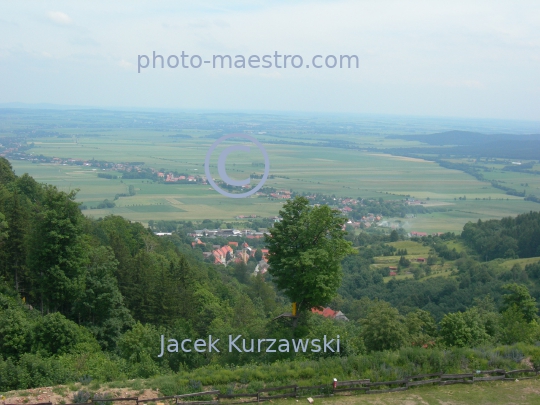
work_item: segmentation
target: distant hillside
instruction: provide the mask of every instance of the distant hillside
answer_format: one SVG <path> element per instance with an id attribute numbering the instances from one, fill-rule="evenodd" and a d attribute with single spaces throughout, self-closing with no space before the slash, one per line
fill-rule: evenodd
<path id="1" fill-rule="evenodd" d="M 515 159 L 540 159 L 540 134 L 523 135 L 501 134 L 484 134 L 475 132 L 463 131 L 447 131 L 449 132 L 438 133 L 427 135 L 392 135 L 387 137 L 387 139 L 401 139 L 409 141 L 416 141 L 435 146 L 446 146 L 443 148 L 424 148 L 423 151 L 427 153 L 448 155 L 449 154 L 457 155 L 491 157 Z M 418 152 L 418 148 L 401 148 L 401 152 Z M 447 147 L 452 145 L 452 149 Z"/>

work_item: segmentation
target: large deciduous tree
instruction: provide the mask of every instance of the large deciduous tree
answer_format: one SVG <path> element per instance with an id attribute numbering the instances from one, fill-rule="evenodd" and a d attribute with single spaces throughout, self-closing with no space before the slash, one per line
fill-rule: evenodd
<path id="1" fill-rule="evenodd" d="M 276 285 L 292 302 L 296 302 L 298 314 L 309 310 L 314 307 L 321 307 L 327 305 L 334 298 L 342 280 L 341 260 L 347 255 L 355 252 L 350 243 L 344 239 L 346 233 L 343 229 L 346 219 L 336 210 L 332 209 L 326 205 L 311 207 L 307 198 L 303 197 L 298 197 L 287 202 L 280 212 L 282 220 L 274 225 L 266 239 L 269 250 L 268 262 L 270 266 L 269 271 Z M 296 326 L 298 319 L 297 317 L 292 325 Z"/>

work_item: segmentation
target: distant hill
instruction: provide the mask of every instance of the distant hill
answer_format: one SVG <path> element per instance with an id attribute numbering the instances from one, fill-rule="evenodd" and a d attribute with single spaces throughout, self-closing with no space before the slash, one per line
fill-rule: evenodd
<path id="1" fill-rule="evenodd" d="M 474 145 L 497 142 L 505 142 L 540 141 L 540 134 L 524 135 L 500 134 L 484 134 L 476 132 L 464 131 L 455 130 L 427 135 L 393 135 L 387 136 L 387 139 L 401 139 L 411 141 L 417 141 L 433 145 Z"/>
<path id="2" fill-rule="evenodd" d="M 422 152 L 434 154 L 475 156 L 505 158 L 514 159 L 540 159 L 540 134 L 523 135 L 503 134 L 484 134 L 475 132 L 463 131 L 449 131 L 427 135 L 393 135 L 387 136 L 387 139 L 401 139 L 409 141 L 416 141 L 435 146 L 446 146 L 443 148 L 423 148 Z M 412 152 L 413 148 L 402 148 L 402 152 Z M 452 145 L 452 149 L 447 147 Z M 413 149 L 418 152 L 417 148 Z"/>

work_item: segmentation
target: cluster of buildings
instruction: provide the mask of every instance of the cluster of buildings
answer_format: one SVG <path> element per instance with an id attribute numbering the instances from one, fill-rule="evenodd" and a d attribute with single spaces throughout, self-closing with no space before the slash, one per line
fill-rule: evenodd
<path id="1" fill-rule="evenodd" d="M 144 168 L 144 162 L 126 162 L 118 163 L 105 161 L 76 159 L 72 158 L 48 157 L 41 155 L 28 154 L 19 151 L 24 145 L 20 144 L 14 145 L 10 144 L 8 148 L 0 146 L 1 156 L 38 163 L 43 163 L 63 165 L 70 165 L 97 168 L 114 171 L 123 172 L 148 172 L 152 175 L 156 175 L 158 179 L 167 183 L 176 182 L 200 182 L 207 185 L 207 180 L 205 176 L 182 175 L 177 176 L 172 173 L 164 173 L 150 167 Z"/>
<path id="2" fill-rule="evenodd" d="M 242 219 L 253 218 L 257 218 L 257 215 L 251 214 L 253 215 L 239 215 L 234 218 L 238 220 Z"/>
<path id="3" fill-rule="evenodd" d="M 19 158 L 20 160 L 22 153 L 18 151 L 24 146 L 20 141 L 18 141 L 14 138 L 3 138 L 0 144 L 0 156 L 4 157 Z"/>
<path id="4" fill-rule="evenodd" d="M 164 181 L 168 183 L 175 182 L 197 182 L 199 181 L 203 183 L 203 184 L 207 184 L 207 180 L 205 176 L 199 176 L 187 175 L 189 176 L 182 175 L 176 176 L 171 172 L 166 174 L 162 172 L 157 172 L 158 179 L 164 180 Z"/>
<path id="5" fill-rule="evenodd" d="M 413 198 L 407 198 L 405 202 L 408 205 L 421 205 L 426 203 L 423 201 L 417 200 Z"/>
<path id="6" fill-rule="evenodd" d="M 270 193 L 269 196 L 270 197 L 278 199 L 290 199 L 292 194 L 290 191 L 286 190 L 281 190 L 273 193 Z"/>
<path id="7" fill-rule="evenodd" d="M 444 234 L 442 232 L 438 232 L 430 234 L 429 234 L 425 232 L 420 232 L 412 231 L 407 235 L 410 237 L 426 237 L 430 235 L 433 236 L 440 236 Z"/>
<path id="8" fill-rule="evenodd" d="M 98 168 L 105 170 L 108 170 L 122 172 L 142 172 L 144 163 L 142 162 L 132 162 L 134 163 L 127 162 L 117 163 L 105 161 L 91 160 L 87 160 L 71 158 L 49 157 L 41 155 L 28 154 L 20 152 L 14 152 L 15 148 L 12 148 L 3 150 L 0 156 L 10 157 L 15 159 L 24 160 L 35 163 L 44 163 L 60 165 L 68 165 Z M 148 168 L 153 173 L 157 173 L 156 169 Z"/>
<path id="9" fill-rule="evenodd" d="M 223 237 L 240 237 L 250 239 L 258 239 L 263 238 L 265 233 L 263 230 L 257 231 L 250 229 L 239 230 L 235 229 L 207 229 L 197 230 L 187 235 L 196 238 L 204 237 L 208 238 Z"/>
<path id="10" fill-rule="evenodd" d="M 373 224 L 377 224 L 378 223 L 382 220 L 383 216 L 381 215 L 368 214 L 367 216 L 363 216 L 359 221 L 354 221 L 349 219 L 346 224 L 346 225 L 350 225 L 354 227 L 355 228 L 370 228 Z"/>
<path id="11" fill-rule="evenodd" d="M 240 263 L 242 262 L 247 263 L 250 258 L 255 257 L 256 249 L 252 247 L 246 242 L 240 244 L 235 241 L 229 241 L 228 243 L 222 246 L 218 245 L 212 245 L 212 251 L 203 252 L 203 256 L 206 258 L 213 258 L 214 264 L 219 264 L 226 265 L 232 263 Z M 262 258 L 258 263 L 255 269 L 255 274 L 259 273 L 264 274 L 268 268 L 268 249 L 261 249 L 262 254 Z M 192 244 L 193 249 L 199 245 L 209 246 L 197 238 Z"/>

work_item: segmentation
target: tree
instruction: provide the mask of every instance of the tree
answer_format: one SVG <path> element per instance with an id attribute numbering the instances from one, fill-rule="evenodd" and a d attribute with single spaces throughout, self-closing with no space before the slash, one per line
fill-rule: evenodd
<path id="1" fill-rule="evenodd" d="M 479 312 L 477 308 L 472 308 L 465 312 L 459 312 L 446 314 L 440 323 L 440 334 L 447 346 L 463 347 L 470 346 L 475 346 L 483 343 L 487 341 L 489 337 Z"/>
<path id="2" fill-rule="evenodd" d="M 130 313 L 124 304 L 122 296 L 118 288 L 118 284 L 114 275 L 118 263 L 115 259 L 111 249 L 107 247 L 100 246 L 90 250 L 84 292 L 78 297 L 74 304 L 74 312 L 79 324 L 86 326 L 95 336 L 103 348 L 113 349 L 116 341 L 125 330 L 134 323 Z"/>
<path id="3" fill-rule="evenodd" d="M 395 242 L 399 240 L 399 235 L 398 233 L 395 229 L 391 231 L 390 236 L 390 240 L 391 242 Z"/>
<path id="4" fill-rule="evenodd" d="M 502 312 L 514 307 L 521 312 L 525 321 L 530 322 L 537 319 L 538 310 L 536 304 L 536 299 L 530 295 L 529 290 L 525 286 L 513 283 L 504 285 L 503 288 L 510 291 L 512 293 L 503 295 L 503 303 Z"/>
<path id="5" fill-rule="evenodd" d="M 503 344 L 513 344 L 518 342 L 533 343 L 538 339 L 540 330 L 539 326 L 536 321 L 527 322 L 521 310 L 515 305 L 513 305 L 502 313 L 501 320 L 500 319 L 501 324 L 500 339 Z"/>
<path id="6" fill-rule="evenodd" d="M 315 307 L 321 307 L 327 305 L 336 294 L 341 282 L 342 277 L 341 260 L 347 255 L 355 252 L 350 243 L 344 239 L 345 233 L 342 228 L 347 220 L 337 210 L 333 210 L 326 205 L 310 208 L 308 199 L 304 197 L 297 197 L 285 203 L 280 213 L 282 220 L 274 225 L 266 239 L 269 250 L 269 271 L 278 289 L 282 291 L 292 302 L 296 302 L 299 313 L 306 312 Z M 298 318 L 294 319 L 293 328 L 297 325 Z"/>
<path id="7" fill-rule="evenodd" d="M 15 180 L 16 178 L 11 165 L 7 159 L 3 157 L 0 157 L 0 184 L 7 184 Z"/>
<path id="8" fill-rule="evenodd" d="M 247 292 L 254 303 L 257 299 L 262 305 L 262 310 L 264 314 L 270 314 L 276 309 L 277 305 L 276 298 L 276 294 L 273 288 L 271 283 L 265 282 L 264 275 L 259 273 L 255 276 L 250 278 L 250 286 Z"/>
<path id="9" fill-rule="evenodd" d="M 430 313 L 420 309 L 408 313 L 405 319 L 405 323 L 408 331 L 410 342 L 415 345 L 423 345 L 434 341 L 437 330 L 435 321 Z"/>
<path id="10" fill-rule="evenodd" d="M 445 344 L 450 347 L 454 346 L 461 347 L 467 346 L 471 341 L 471 332 L 464 318 L 463 313 L 459 312 L 446 314 L 440 323 L 440 334 Z"/>
<path id="11" fill-rule="evenodd" d="M 404 267 L 409 267 L 411 263 L 410 260 L 409 260 L 403 256 L 401 256 L 399 260 L 399 266 Z"/>
<path id="12" fill-rule="evenodd" d="M 245 284 L 248 280 L 249 278 L 247 265 L 242 261 L 239 262 L 234 264 L 233 267 L 234 271 L 234 275 L 240 283 L 244 283 Z"/>
<path id="13" fill-rule="evenodd" d="M 400 348 L 406 342 L 407 336 L 407 331 L 403 317 L 399 314 L 398 310 L 385 301 L 373 301 L 367 312 L 366 317 L 359 320 L 362 327 L 361 334 L 364 340 L 366 348 L 370 351 L 395 350 Z"/>
<path id="14" fill-rule="evenodd" d="M 27 351 L 30 339 L 29 332 L 32 325 L 21 308 L 9 308 L 8 309 L 0 311 L 0 354 L 5 357 L 18 357 Z"/>
<path id="15" fill-rule="evenodd" d="M 166 333 L 163 327 L 158 328 L 150 324 L 142 324 L 137 322 L 132 329 L 123 334 L 118 343 L 119 355 L 137 368 L 137 375 L 147 378 L 159 374 L 159 363 L 164 363 L 166 360 L 166 355 L 161 358 L 156 357 L 160 354 L 160 335 Z M 181 353 L 174 353 L 178 355 Z"/>
<path id="16" fill-rule="evenodd" d="M 255 255 L 254 256 L 258 263 L 261 259 L 262 261 L 263 255 L 262 250 L 259 248 L 255 251 Z"/>
<path id="17" fill-rule="evenodd" d="M 8 224 L 5 220 L 5 216 L 0 212 L 0 243 L 1 243 L 7 238 L 8 234 Z"/>
<path id="18" fill-rule="evenodd" d="M 72 304 L 84 290 L 85 270 L 85 265 L 87 258 L 86 244 L 83 237 L 83 217 L 75 200 L 75 192 L 66 193 L 57 191 L 54 186 L 47 186 L 44 191 L 43 202 L 37 206 L 38 212 L 35 217 L 31 236 L 28 263 L 36 290 L 37 294 L 34 298 L 39 304 L 42 310 L 54 311 L 58 310 L 65 314 L 70 313 Z"/>
<path id="19" fill-rule="evenodd" d="M 16 291 L 21 291 L 28 292 L 30 286 L 25 269 L 25 265 L 27 249 L 26 239 L 28 227 L 29 210 L 24 208 L 21 202 L 25 199 L 15 190 L 11 196 L 6 208 L 6 218 L 9 225 L 9 238 L 5 241 L 6 263 L 6 270 L 9 275 L 9 279 L 12 281 Z"/>
<path id="20" fill-rule="evenodd" d="M 74 349 L 77 344 L 87 343 L 86 349 L 90 348 L 99 352 L 99 346 L 89 331 L 73 322 L 68 319 L 58 312 L 53 312 L 39 319 L 32 332 L 33 343 L 33 350 L 49 356 L 56 354 L 68 353 Z"/>

